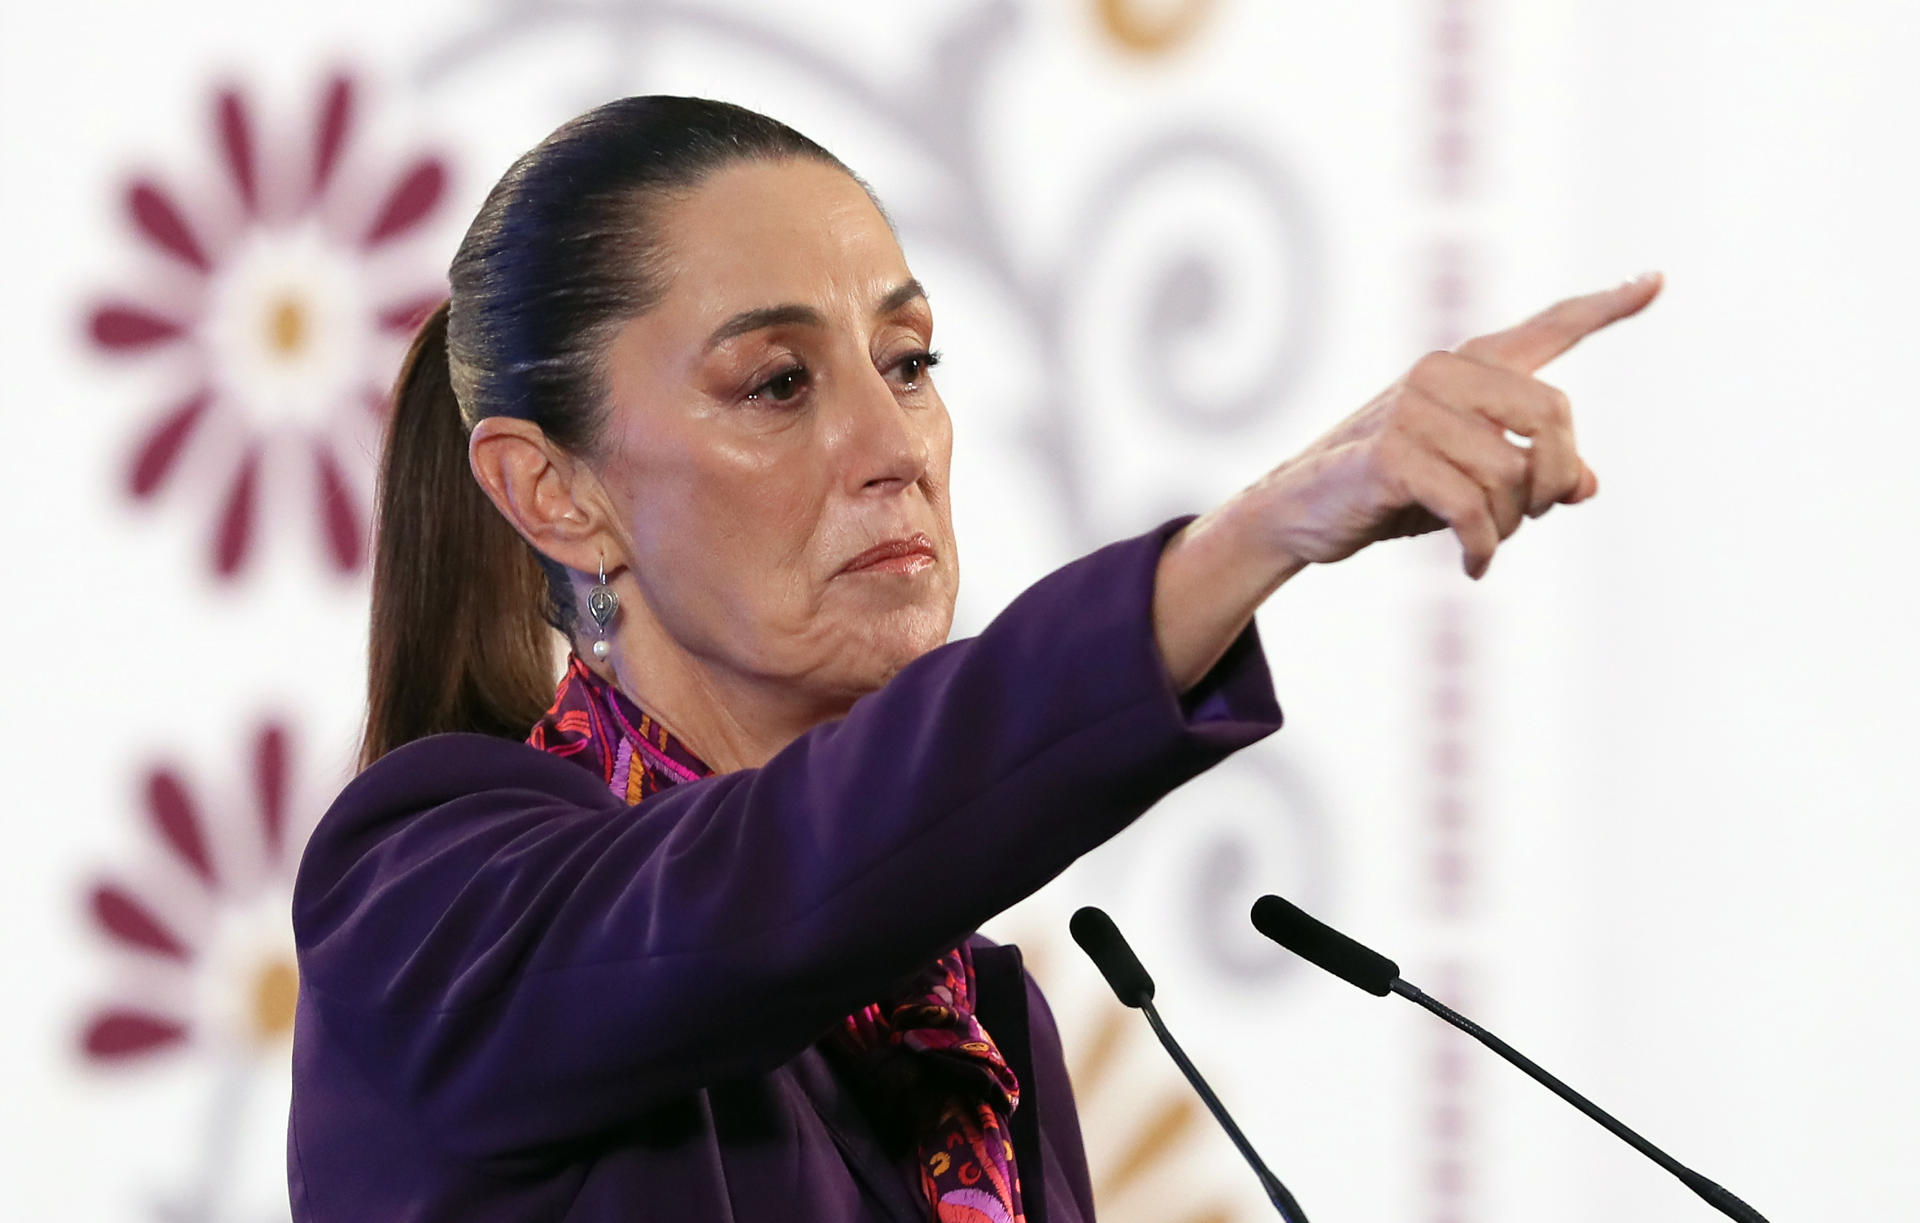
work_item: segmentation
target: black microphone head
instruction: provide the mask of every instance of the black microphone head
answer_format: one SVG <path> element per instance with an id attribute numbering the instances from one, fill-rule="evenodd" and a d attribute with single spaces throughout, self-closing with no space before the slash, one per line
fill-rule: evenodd
<path id="1" fill-rule="evenodd" d="M 1070 932 L 1073 938 L 1094 963 L 1122 1003 L 1136 1009 L 1154 997 L 1154 983 L 1109 916 L 1097 907 L 1088 906 L 1080 909 L 1070 919 Z"/>
<path id="2" fill-rule="evenodd" d="M 1262 934 L 1327 971 L 1372 994 L 1384 996 L 1391 992 L 1391 984 L 1400 976 L 1396 963 L 1319 921 L 1286 900 L 1274 895 L 1265 895 L 1255 902 L 1252 911 L 1252 923 Z"/>

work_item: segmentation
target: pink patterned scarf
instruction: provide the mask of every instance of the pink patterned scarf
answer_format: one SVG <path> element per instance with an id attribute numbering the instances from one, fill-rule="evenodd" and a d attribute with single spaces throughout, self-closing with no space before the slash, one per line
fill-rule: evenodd
<path id="1" fill-rule="evenodd" d="M 1020 1100 L 1018 1080 L 973 1012 L 974 974 L 970 947 L 964 942 L 925 967 L 895 998 L 871 1003 L 845 1018 L 826 1040 L 850 1060 L 864 1087 L 883 1113 L 916 1134 L 918 1177 L 934 1223 L 1025 1223 L 1008 1119 Z M 632 806 L 677 783 L 711 776 L 714 772 L 661 726 L 573 655 L 550 708 L 528 737 L 529 744 L 594 770 L 617 798 Z"/>

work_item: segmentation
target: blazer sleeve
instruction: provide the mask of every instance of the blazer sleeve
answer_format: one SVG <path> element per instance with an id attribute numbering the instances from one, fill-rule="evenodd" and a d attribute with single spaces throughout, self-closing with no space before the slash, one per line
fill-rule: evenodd
<path id="1" fill-rule="evenodd" d="M 618 804 L 593 773 L 524 745 L 473 735 L 441 735 L 398 749 L 354 779 L 320 823 L 301 860 L 293 913 L 303 989 L 329 1042 L 452 1152 L 473 1157 L 517 1155 L 592 1136 L 703 1086 L 770 1070 L 1121 829 L 1179 784 L 1280 726 L 1258 632 L 1250 626 L 1201 684 L 1177 698 L 1153 642 L 1150 611 L 1156 560 L 1180 519 L 1072 562 L 1026 590 L 977 637 L 949 643 L 917 659 L 838 721 L 811 729 L 761 767 L 674 786 L 635 808 Z"/>

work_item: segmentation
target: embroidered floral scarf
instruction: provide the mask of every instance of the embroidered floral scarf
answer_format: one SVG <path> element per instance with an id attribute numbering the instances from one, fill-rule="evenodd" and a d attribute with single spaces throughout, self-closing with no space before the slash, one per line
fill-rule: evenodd
<path id="1" fill-rule="evenodd" d="M 845 1018 L 826 1041 L 847 1060 L 881 1113 L 916 1136 L 918 1179 L 935 1223 L 1025 1223 L 1008 1119 L 1019 1102 L 1019 1082 L 973 1013 L 974 973 L 970 948 L 964 942 L 923 969 L 896 996 L 869 1004 Z M 634 805 L 673 785 L 710 776 L 714 773 L 661 726 L 575 656 L 571 658 L 552 705 L 527 740 L 533 746 L 593 769 L 619 800 Z"/>

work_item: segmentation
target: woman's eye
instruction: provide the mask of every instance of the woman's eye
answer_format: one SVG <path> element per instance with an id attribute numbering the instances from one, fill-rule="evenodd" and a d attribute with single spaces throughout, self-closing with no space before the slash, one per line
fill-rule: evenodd
<path id="1" fill-rule="evenodd" d="M 783 402 L 793 399 L 808 383 L 808 371 L 802 366 L 795 365 L 780 371 L 748 393 L 746 397 L 749 401 L 764 400 Z"/>
<path id="2" fill-rule="evenodd" d="M 907 389 L 915 389 L 931 368 L 940 362 L 942 356 L 937 352 L 921 351 L 909 354 L 896 364 L 895 369 Z"/>

